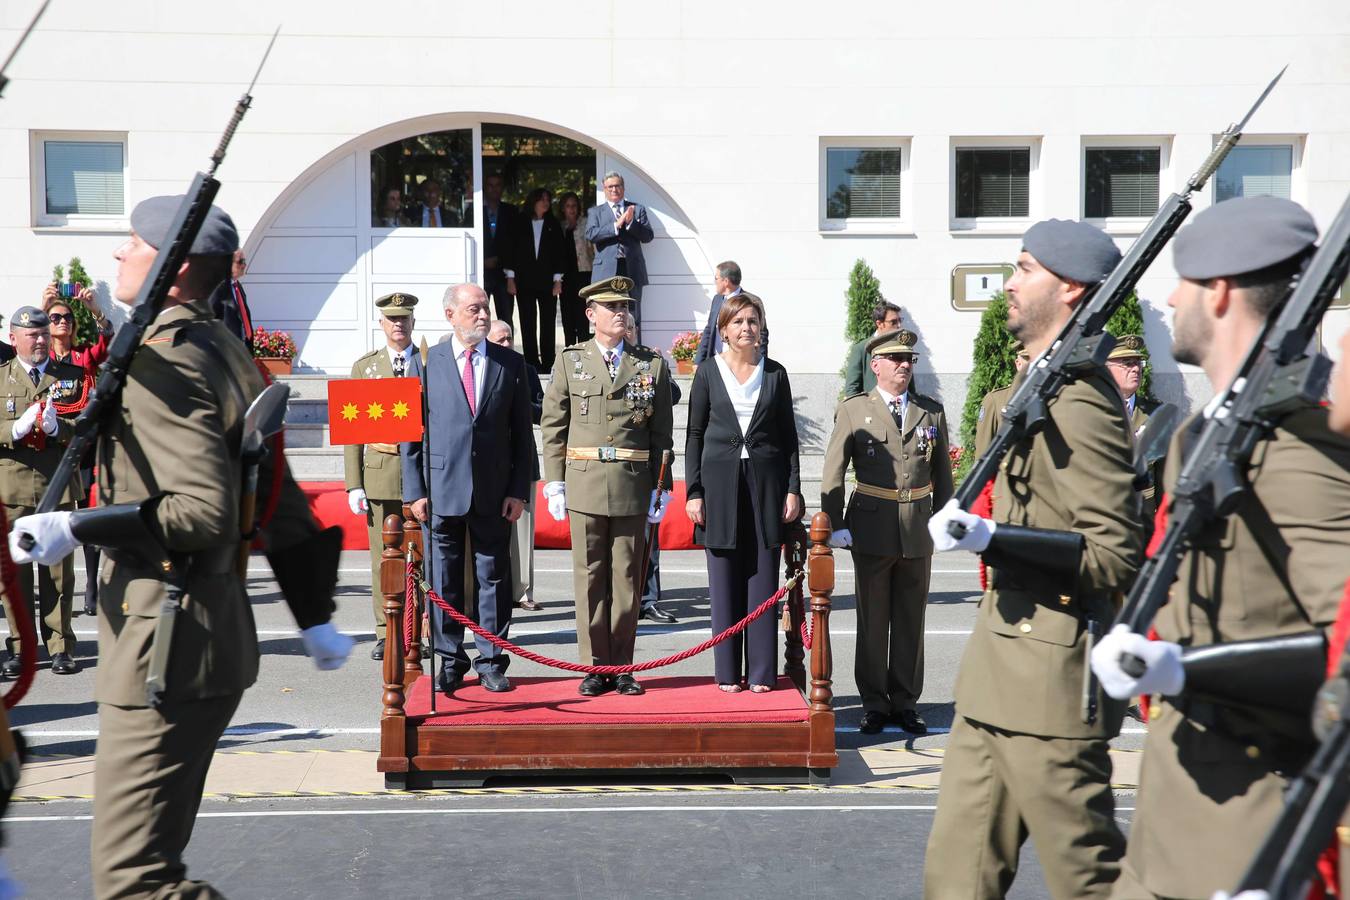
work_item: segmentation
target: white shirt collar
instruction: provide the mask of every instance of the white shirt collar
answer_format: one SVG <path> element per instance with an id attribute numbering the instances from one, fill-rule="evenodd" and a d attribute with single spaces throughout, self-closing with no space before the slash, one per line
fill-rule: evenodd
<path id="1" fill-rule="evenodd" d="M 1137 393 L 1129 396 L 1125 401 L 1126 410 L 1131 415 L 1134 413 L 1137 402 Z"/>
<path id="2" fill-rule="evenodd" d="M 50 357 L 40 365 L 36 366 L 30 365 L 21 358 L 16 356 L 15 358 L 24 369 L 26 374 L 31 378 L 31 372 L 36 368 L 40 376 L 45 374 L 45 370 L 50 361 Z"/>
<path id="3" fill-rule="evenodd" d="M 876 389 L 888 406 L 896 399 L 897 395 L 892 395 L 877 385 Z M 907 407 L 909 400 L 907 391 L 898 396 L 901 401 L 902 407 Z"/>
<path id="4" fill-rule="evenodd" d="M 744 292 L 739 285 L 725 295 L 724 294 L 724 299 L 728 299 Z"/>
<path id="5" fill-rule="evenodd" d="M 468 348 L 458 339 L 457 335 L 451 334 L 451 344 L 454 357 L 458 360 L 463 359 L 465 353 Z M 475 361 L 485 358 L 485 352 L 482 341 L 473 347 L 475 354 Z"/>
<path id="6" fill-rule="evenodd" d="M 393 347 L 386 345 L 386 350 L 388 354 L 392 365 L 396 357 L 403 356 L 405 364 L 411 362 L 411 355 L 414 350 L 414 345 L 410 343 L 408 346 L 401 351 Z"/>
<path id="7" fill-rule="evenodd" d="M 624 340 L 620 339 L 618 343 L 612 350 L 616 357 L 621 357 L 623 353 L 625 344 Z M 598 340 L 594 341 L 602 356 L 605 356 L 612 351 L 606 349 Z"/>

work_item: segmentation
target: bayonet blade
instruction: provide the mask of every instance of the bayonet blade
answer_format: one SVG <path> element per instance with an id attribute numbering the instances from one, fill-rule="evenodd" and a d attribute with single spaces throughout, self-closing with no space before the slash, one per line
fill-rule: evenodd
<path id="1" fill-rule="evenodd" d="M 273 34 L 262 58 L 245 94 L 250 96 L 252 91 L 271 52 L 280 31 L 281 25 L 279 24 Z M 1270 91 L 1268 87 L 1267 93 Z"/>
<path id="2" fill-rule="evenodd" d="M 1230 130 L 1238 132 L 1242 132 L 1248 122 L 1270 93 L 1282 77 L 1288 67 L 1287 63 L 1276 75 L 1261 94 L 1240 122 Z"/>
<path id="3" fill-rule="evenodd" d="M 50 0 L 43 0 L 43 2 L 20 37 L 18 41 L 2 65 L 0 63 L 0 93 L 9 80 L 3 75 L 29 36 L 34 30 L 38 22 L 50 4 Z"/>

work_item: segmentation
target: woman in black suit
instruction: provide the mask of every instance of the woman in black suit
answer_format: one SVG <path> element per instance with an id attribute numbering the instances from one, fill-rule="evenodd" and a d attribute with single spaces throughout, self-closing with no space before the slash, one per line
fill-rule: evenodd
<path id="1" fill-rule="evenodd" d="M 759 354 L 760 336 L 765 326 L 763 304 L 756 295 L 741 292 L 722 305 L 717 324 L 725 348 L 698 368 L 690 392 L 686 453 L 687 514 L 695 526 L 695 540 L 706 547 L 713 633 L 719 633 L 745 616 L 777 590 L 784 524 L 798 520 L 802 511 L 797 433 L 788 374 L 780 364 Z M 714 648 L 716 681 L 723 691 L 740 692 L 743 672 L 753 692 L 769 692 L 777 682 L 777 617 L 766 614 L 737 636 Z"/>
<path id="2" fill-rule="evenodd" d="M 540 371 L 551 371 L 555 354 L 555 345 L 557 301 L 562 292 L 566 248 L 561 227 L 551 212 L 552 196 L 548 189 L 538 188 L 528 193 L 524 208 L 526 216 L 516 225 L 507 262 L 508 292 L 517 296 L 525 359 Z"/>

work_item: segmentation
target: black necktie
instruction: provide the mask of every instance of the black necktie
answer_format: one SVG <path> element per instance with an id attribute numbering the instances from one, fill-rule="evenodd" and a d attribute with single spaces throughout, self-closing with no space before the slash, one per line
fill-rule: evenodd
<path id="1" fill-rule="evenodd" d="M 42 377 L 40 372 L 35 366 L 28 371 L 33 384 L 36 387 L 39 383 Z"/>

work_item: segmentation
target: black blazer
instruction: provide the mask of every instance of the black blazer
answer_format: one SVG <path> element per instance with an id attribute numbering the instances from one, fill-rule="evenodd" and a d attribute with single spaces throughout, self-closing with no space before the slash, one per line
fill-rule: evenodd
<path id="1" fill-rule="evenodd" d="M 497 211 L 497 223 L 495 232 L 489 225 L 486 209 L 482 218 L 483 252 L 485 261 L 496 257 L 496 266 L 485 266 L 493 270 L 510 268 L 509 253 L 515 229 L 522 217 L 516 207 L 506 202 L 500 202 Z"/>
<path id="2" fill-rule="evenodd" d="M 694 377 L 690 395 L 685 456 L 687 497 L 704 499 L 705 526 L 695 528 L 695 540 L 710 549 L 733 549 L 737 545 L 737 511 L 742 443 L 749 449 L 749 462 L 755 478 L 761 522 L 767 548 L 781 544 L 784 537 L 783 506 L 788 493 L 801 493 L 798 442 L 790 383 L 785 369 L 773 359 L 765 359 L 763 379 L 757 404 L 744 439 L 716 361 L 700 367 Z"/>
<path id="3" fill-rule="evenodd" d="M 552 283 L 554 274 L 566 273 L 566 262 L 565 255 L 568 250 L 561 225 L 550 213 L 543 217 L 543 225 L 538 252 L 535 251 L 532 218 L 520 216 L 513 226 L 509 249 L 503 247 L 502 268 L 514 270 L 517 286 L 520 291 L 530 290 L 545 293 Z"/>

